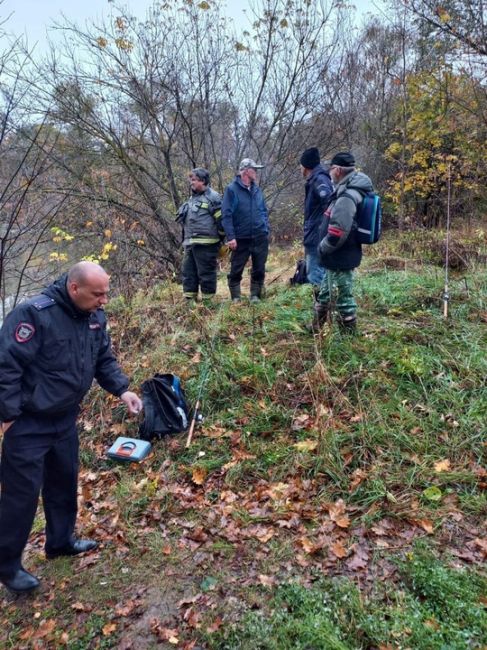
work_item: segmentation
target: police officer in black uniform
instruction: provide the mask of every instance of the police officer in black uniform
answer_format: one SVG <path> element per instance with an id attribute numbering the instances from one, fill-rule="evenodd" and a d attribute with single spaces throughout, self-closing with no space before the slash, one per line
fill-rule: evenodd
<path id="1" fill-rule="evenodd" d="M 73 556 L 94 549 L 97 545 L 96 541 L 77 539 L 74 534 L 77 510 L 78 442 L 76 423 L 80 403 L 95 378 L 104 389 L 121 398 L 133 415 L 141 410 L 142 402 L 136 394 L 127 390 L 128 380 L 121 370 L 112 352 L 103 307 L 108 301 L 109 276 L 99 265 L 89 262 L 79 262 L 66 274 L 39 295 L 20 304 L 8 315 L 0 332 L 0 417 L 3 440 L 0 468 L 0 581 L 13 593 L 29 592 L 39 586 L 39 580 L 22 567 L 21 559 L 34 519 L 41 489 L 46 521 L 45 551 L 49 559 L 61 556 Z"/>

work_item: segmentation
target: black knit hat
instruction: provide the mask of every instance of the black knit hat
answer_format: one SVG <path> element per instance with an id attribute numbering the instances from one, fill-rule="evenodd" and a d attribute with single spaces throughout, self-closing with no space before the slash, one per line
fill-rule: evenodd
<path id="1" fill-rule="evenodd" d="M 334 165 L 342 167 L 355 167 L 355 159 L 352 153 L 348 152 L 339 152 L 333 156 L 330 162 L 330 166 Z"/>
<path id="2" fill-rule="evenodd" d="M 300 164 L 304 167 L 308 169 L 313 169 L 320 164 L 320 157 L 318 148 L 312 147 L 305 150 L 301 156 L 300 160 Z"/>

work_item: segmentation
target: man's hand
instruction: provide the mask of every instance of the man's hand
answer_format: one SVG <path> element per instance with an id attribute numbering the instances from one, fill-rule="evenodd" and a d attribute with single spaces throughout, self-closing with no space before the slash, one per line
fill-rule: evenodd
<path id="1" fill-rule="evenodd" d="M 13 423 L 15 421 L 10 421 L 8 422 L 2 422 L 0 426 L 1 426 L 1 433 L 4 434 L 5 434 L 7 430 L 8 430 Z"/>
<path id="2" fill-rule="evenodd" d="M 237 240 L 235 239 L 228 241 L 227 244 L 231 251 L 238 249 L 237 248 Z"/>
<path id="3" fill-rule="evenodd" d="M 136 415 L 136 414 L 140 413 L 143 408 L 143 404 L 140 398 L 134 393 L 130 391 L 126 391 L 119 397 L 126 405 L 130 414 Z"/>

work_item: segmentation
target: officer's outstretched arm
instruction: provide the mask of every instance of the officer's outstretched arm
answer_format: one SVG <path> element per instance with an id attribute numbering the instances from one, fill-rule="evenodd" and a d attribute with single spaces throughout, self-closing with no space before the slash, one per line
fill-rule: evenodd
<path id="1" fill-rule="evenodd" d="M 119 397 L 127 406 L 129 413 L 135 415 L 141 412 L 143 408 L 143 404 L 141 399 L 134 393 L 130 391 L 126 391 Z"/>

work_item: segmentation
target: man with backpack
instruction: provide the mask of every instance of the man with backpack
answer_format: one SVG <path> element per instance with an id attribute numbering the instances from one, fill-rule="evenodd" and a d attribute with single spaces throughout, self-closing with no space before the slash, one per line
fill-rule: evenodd
<path id="1" fill-rule="evenodd" d="M 346 331 L 355 331 L 357 306 L 353 294 L 353 270 L 360 265 L 362 257 L 362 247 L 358 237 L 356 219 L 359 207 L 367 194 L 373 191 L 372 181 L 364 173 L 356 171 L 354 155 L 349 152 L 339 152 L 330 161 L 329 171 L 335 190 L 325 214 L 319 247 L 321 263 L 326 270 L 314 308 L 314 316 L 311 329 L 317 333 L 328 319 L 332 299 L 335 287 L 337 291 L 336 305 L 339 326 Z"/>
<path id="2" fill-rule="evenodd" d="M 318 248 L 320 227 L 322 223 L 324 213 L 333 192 L 333 187 L 329 174 L 320 163 L 319 151 L 315 146 L 305 150 L 301 156 L 300 161 L 301 172 L 305 180 L 304 222 L 303 229 L 303 241 L 305 254 L 307 281 L 313 285 L 314 292 L 316 298 L 324 275 L 324 270 L 320 263 Z"/>
<path id="3" fill-rule="evenodd" d="M 201 289 L 203 303 L 210 304 L 216 292 L 217 284 L 217 262 L 218 254 L 224 234 L 221 224 L 221 196 L 209 186 L 210 182 L 210 176 L 208 170 L 201 168 L 196 168 L 191 171 L 190 177 L 191 197 L 179 208 L 177 220 L 183 226 L 183 240 L 184 254 L 182 266 L 183 293 L 185 298 L 193 301 L 197 299 L 199 288 Z"/>

